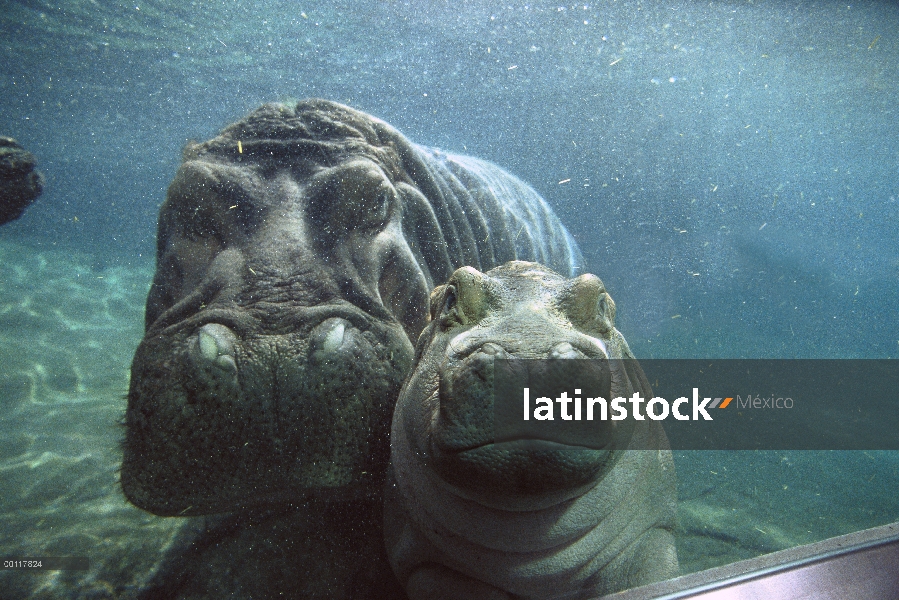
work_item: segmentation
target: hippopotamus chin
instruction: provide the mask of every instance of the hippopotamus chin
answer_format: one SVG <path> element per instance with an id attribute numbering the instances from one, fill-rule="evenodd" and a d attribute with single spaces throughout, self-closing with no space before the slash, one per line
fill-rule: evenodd
<path id="1" fill-rule="evenodd" d="M 577 376 L 608 398 L 630 396 L 636 392 L 651 398 L 651 388 L 622 335 L 614 328 L 615 306 L 599 278 L 589 273 L 570 280 L 537 263 L 514 261 L 484 273 L 468 266 L 458 270 L 430 295 L 430 323 L 417 342 L 414 370 L 404 385 L 394 414 L 385 511 L 385 533 L 390 562 L 411 598 L 510 598 L 587 597 L 674 576 L 678 568 L 672 533 L 675 513 L 675 484 L 673 462 L 664 433 L 657 421 L 627 419 L 591 424 L 592 434 L 561 440 L 524 425 L 505 432 L 499 440 L 493 401 L 497 359 L 509 359 L 509 368 L 534 369 L 553 361 L 569 361 L 573 369 L 594 371 Z"/>

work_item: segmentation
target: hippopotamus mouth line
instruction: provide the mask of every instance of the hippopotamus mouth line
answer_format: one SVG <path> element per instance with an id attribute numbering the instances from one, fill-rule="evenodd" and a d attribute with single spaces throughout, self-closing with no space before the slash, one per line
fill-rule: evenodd
<path id="1" fill-rule="evenodd" d="M 453 455 L 457 456 L 482 449 L 492 447 L 500 449 L 523 445 L 523 443 L 533 444 L 533 449 L 544 451 L 564 451 L 571 448 L 586 449 L 601 451 L 605 449 L 595 448 L 579 444 L 568 444 L 536 437 L 522 437 L 509 440 L 505 440 L 500 442 L 492 441 L 478 444 L 473 446 L 461 448 L 455 448 L 450 450 L 442 449 L 441 452 L 445 455 Z"/>

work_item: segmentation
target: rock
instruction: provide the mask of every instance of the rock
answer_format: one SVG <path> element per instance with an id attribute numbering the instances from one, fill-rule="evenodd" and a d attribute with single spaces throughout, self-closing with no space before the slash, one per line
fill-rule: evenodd
<path id="1" fill-rule="evenodd" d="M 23 212 L 43 191 L 44 179 L 43 175 L 35 169 L 36 161 L 34 155 L 27 151 L 12 138 L 0 136 L 0 225 L 14 220 L 20 217 Z"/>

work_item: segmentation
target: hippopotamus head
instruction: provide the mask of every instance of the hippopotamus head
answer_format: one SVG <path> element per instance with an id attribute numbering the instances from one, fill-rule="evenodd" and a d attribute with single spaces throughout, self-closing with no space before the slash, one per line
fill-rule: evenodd
<path id="1" fill-rule="evenodd" d="M 497 440 L 494 413 L 494 360 L 507 358 L 514 367 L 518 359 L 573 360 L 578 370 L 596 369 L 595 373 L 578 374 L 594 382 L 604 398 L 630 397 L 635 391 L 650 395 L 649 385 L 622 335 L 614 328 L 615 305 L 599 278 L 589 273 L 569 280 L 536 263 L 514 261 L 484 273 L 470 267 L 458 268 L 446 284 L 435 288 L 430 297 L 430 323 L 418 340 L 414 370 L 400 394 L 393 426 L 394 449 L 407 445 L 411 453 L 459 495 L 485 505 L 514 510 L 535 510 L 580 495 L 613 467 L 635 431 L 633 419 L 592 424 L 594 436 L 559 439 L 541 435 L 540 428 L 522 428 Z M 521 360 L 521 364 L 547 364 Z"/>
<path id="2" fill-rule="evenodd" d="M 417 193 L 402 167 L 400 154 L 409 149 L 401 135 L 384 123 L 346 107 L 322 101 L 310 101 L 294 107 L 268 104 L 206 143 L 190 145 L 161 210 L 158 237 L 157 270 L 146 305 L 146 334 L 133 361 L 122 484 L 127 497 L 138 506 L 159 514 L 204 514 L 262 502 L 302 501 L 304 494 L 327 495 L 376 487 L 388 461 L 391 407 L 411 364 L 414 338 L 426 323 L 430 281 L 405 240 L 400 197 Z"/>

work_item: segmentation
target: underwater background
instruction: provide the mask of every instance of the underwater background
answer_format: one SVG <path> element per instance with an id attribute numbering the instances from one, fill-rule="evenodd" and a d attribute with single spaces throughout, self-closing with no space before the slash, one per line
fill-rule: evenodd
<path id="1" fill-rule="evenodd" d="M 604 2 L 598 3 L 385 1 L 323 2 L 148 2 L 4 0 L 0 3 L 0 135 L 12 136 L 37 157 L 46 191 L 20 218 L 0 230 L 0 556 L 89 556 L 91 570 L 34 573 L 0 571 L 2 598 L 119 597 L 138 593 L 194 520 L 156 517 L 127 505 L 116 482 L 130 361 L 143 332 L 143 306 L 153 273 L 157 212 L 188 140 L 205 140 L 262 103 L 317 96 L 345 103 L 391 123 L 415 142 L 490 160 L 527 181 L 546 198 L 583 249 L 589 271 L 601 276 L 618 307 L 618 326 L 639 358 L 898 358 L 899 342 L 899 6 L 892 2 Z M 674 453 L 679 482 L 678 553 L 684 573 L 898 520 L 899 453 L 895 452 L 679 452 Z"/>

